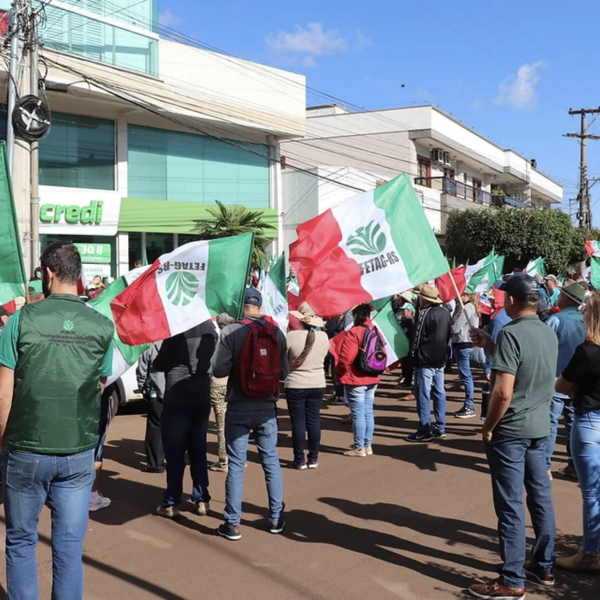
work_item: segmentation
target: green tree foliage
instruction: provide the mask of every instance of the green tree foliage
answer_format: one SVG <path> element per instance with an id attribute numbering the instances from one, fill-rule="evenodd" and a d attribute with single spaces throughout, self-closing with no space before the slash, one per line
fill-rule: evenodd
<path id="1" fill-rule="evenodd" d="M 276 228 L 265 221 L 261 211 L 254 211 L 238 205 L 225 205 L 217 200 L 217 207 L 206 210 L 213 218 L 196 220 L 194 230 L 198 235 L 199 239 L 206 240 L 235 236 L 251 232 L 255 234 L 251 269 L 260 269 L 262 265 L 268 264 L 268 255 L 266 250 L 276 233 Z"/>
<path id="2" fill-rule="evenodd" d="M 448 256 L 456 259 L 457 263 L 473 263 L 485 256 L 493 249 L 499 254 L 506 256 L 505 271 L 509 271 L 515 268 L 524 268 L 529 261 L 541 256 L 546 258 L 546 268 L 549 273 L 559 273 L 569 265 L 585 260 L 586 256 L 584 245 L 585 239 L 599 239 L 600 232 L 596 230 L 588 231 L 575 229 L 572 225 L 569 215 L 559 211 L 535 208 L 529 209 L 505 208 L 499 209 L 454 211 L 449 215 L 446 234 L 446 251 Z"/>

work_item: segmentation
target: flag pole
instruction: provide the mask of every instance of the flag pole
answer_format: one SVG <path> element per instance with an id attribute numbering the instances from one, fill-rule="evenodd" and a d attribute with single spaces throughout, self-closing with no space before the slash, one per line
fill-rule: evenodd
<path id="1" fill-rule="evenodd" d="M 456 292 L 458 301 L 459 302 L 462 309 L 464 310 L 465 307 L 460 293 L 458 287 L 454 278 L 451 269 L 448 273 L 449 276 Z"/>

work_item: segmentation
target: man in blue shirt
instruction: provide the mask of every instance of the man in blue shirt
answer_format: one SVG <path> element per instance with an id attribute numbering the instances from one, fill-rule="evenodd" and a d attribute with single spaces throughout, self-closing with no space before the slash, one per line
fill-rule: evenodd
<path id="1" fill-rule="evenodd" d="M 491 319 L 488 328 L 488 333 L 494 342 L 497 342 L 499 334 L 503 327 L 512 320 L 507 314 L 505 309 L 501 308 Z M 487 381 L 490 381 L 491 376 L 493 356 L 486 352 L 486 363 L 484 371 Z M 495 287 L 488 293 L 488 297 L 492 302 L 494 309 L 497 307 L 495 296 Z"/>
<path id="2" fill-rule="evenodd" d="M 579 309 L 584 300 L 585 294 L 585 289 L 577 283 L 572 283 L 563 288 L 558 297 L 557 306 L 561 309 L 559 313 L 550 316 L 545 323 L 556 332 L 559 342 L 559 346 L 556 376 L 559 377 L 570 361 L 577 347 L 585 341 L 586 330 L 583 320 L 583 316 Z M 547 463 L 549 473 L 551 469 L 551 461 L 556 441 L 560 416 L 564 415 L 567 432 L 567 453 L 569 457 L 568 465 L 557 472 L 561 475 L 576 479 L 577 474 L 570 455 L 570 433 L 573 420 L 573 407 L 569 402 L 568 396 L 556 392 L 553 397 L 551 408 L 551 431 L 548 443 Z"/>
<path id="3" fill-rule="evenodd" d="M 559 281 L 555 275 L 548 275 L 544 280 L 545 287 L 547 291 L 547 302 L 550 307 L 558 306 L 558 301 L 560 294 Z"/>

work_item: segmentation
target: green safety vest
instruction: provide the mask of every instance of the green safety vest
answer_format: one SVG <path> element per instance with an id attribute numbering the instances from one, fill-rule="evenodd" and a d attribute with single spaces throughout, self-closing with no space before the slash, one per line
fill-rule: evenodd
<path id="1" fill-rule="evenodd" d="M 42 454 L 72 454 L 94 448 L 97 443 L 101 393 L 100 380 L 103 360 L 112 342 L 114 326 L 110 320 L 88 307 L 76 296 L 56 294 L 43 301 L 22 307 L 21 311 L 17 344 L 17 365 L 15 371 L 15 393 L 6 432 L 7 449 Z"/>

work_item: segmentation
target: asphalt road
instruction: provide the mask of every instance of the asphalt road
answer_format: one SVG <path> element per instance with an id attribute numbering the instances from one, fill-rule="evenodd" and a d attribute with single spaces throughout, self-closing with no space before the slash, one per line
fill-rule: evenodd
<path id="1" fill-rule="evenodd" d="M 388 376 L 377 392 L 374 457 L 344 458 L 340 452 L 351 444 L 350 426 L 339 423 L 345 409 L 331 406 L 322 411 L 323 437 L 319 470 L 302 472 L 284 468 L 287 531 L 281 537 L 266 532 L 267 500 L 263 476 L 255 447 L 251 447 L 245 481 L 243 540 L 233 543 L 215 536 L 224 502 L 224 475 L 211 474 L 212 516 L 201 518 L 186 509 L 177 523 L 151 515 L 162 499 L 164 475 L 143 474 L 145 419 L 139 408 L 129 407 L 117 416 L 110 429 L 101 489 L 114 502 L 110 508 L 92 515 L 85 544 L 86 600 L 212 599 L 277 600 L 391 600 L 444 599 L 462 597 L 473 579 L 493 576 L 498 559 L 495 525 L 487 463 L 482 452 L 479 419 L 460 421 L 448 416 L 448 438 L 428 445 L 410 444 L 402 439 L 415 428 L 415 402 L 393 387 L 394 380 Z M 555 479 L 553 485 L 559 532 L 557 554 L 576 550 L 582 528 L 580 491 L 576 483 Z M 528 583 L 528 599 L 597 600 L 600 578 L 560 574 L 556 588 L 549 591 Z M 50 598 L 51 565 L 49 512 L 45 508 L 41 518 L 38 556 L 41 598 Z M 280 403 L 280 455 L 285 468 L 291 461 L 290 428 L 284 401 Z M 460 392 L 451 376 L 447 381 L 449 413 L 460 408 Z M 564 438 L 559 439 L 555 467 L 565 464 Z M 212 460 L 216 451 L 216 438 L 212 428 L 208 442 Z M 5 582 L 4 561 L 0 561 L 0 582 Z"/>

